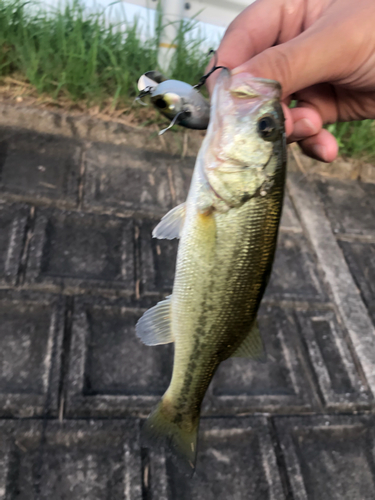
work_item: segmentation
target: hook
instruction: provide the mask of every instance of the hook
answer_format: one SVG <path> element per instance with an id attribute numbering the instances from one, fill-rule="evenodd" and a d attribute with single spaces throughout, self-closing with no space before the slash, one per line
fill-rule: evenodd
<path id="1" fill-rule="evenodd" d="M 142 101 L 142 97 L 141 96 L 137 96 L 134 100 L 133 102 L 133 106 L 136 103 L 138 103 L 142 105 L 143 106 L 147 106 L 147 103 L 146 103 Z"/>
<path id="2" fill-rule="evenodd" d="M 212 73 L 219 69 L 228 69 L 227 67 L 223 66 L 217 66 L 218 56 L 217 58 L 217 53 L 215 50 L 211 49 L 210 50 L 207 55 L 214 54 L 214 65 L 212 69 L 207 73 L 201 77 L 198 83 L 193 88 L 199 89 L 199 88 L 205 84 L 206 80 L 210 77 Z"/>
<path id="3" fill-rule="evenodd" d="M 158 135 L 160 136 L 164 134 L 165 132 L 171 128 L 176 124 L 177 124 L 178 120 L 181 116 L 181 115 L 185 115 L 189 113 L 186 111 L 179 111 L 181 112 L 177 113 L 167 128 L 164 129 L 159 131 Z"/>
<path id="4" fill-rule="evenodd" d="M 134 99 L 133 104 L 138 103 L 139 103 L 144 106 L 147 106 L 147 104 L 142 101 L 142 98 L 151 93 L 153 89 L 154 88 L 149 86 L 142 90 L 141 90 L 137 97 Z"/>

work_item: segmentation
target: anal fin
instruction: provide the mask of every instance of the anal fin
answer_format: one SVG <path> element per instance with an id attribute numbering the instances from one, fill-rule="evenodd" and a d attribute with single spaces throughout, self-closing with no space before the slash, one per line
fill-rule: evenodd
<path id="1" fill-rule="evenodd" d="M 145 312 L 136 325 L 136 333 L 143 343 L 150 346 L 170 343 L 173 342 L 173 336 L 171 330 L 171 320 L 170 316 L 171 304 L 171 295 L 164 300 L 158 303 L 153 307 Z"/>
<path id="2" fill-rule="evenodd" d="M 266 361 L 266 355 L 264 350 L 263 343 L 261 338 L 257 321 L 255 321 L 248 335 L 247 335 L 242 343 L 238 348 L 231 356 L 234 357 L 249 358 L 264 362 Z"/>
<path id="3" fill-rule="evenodd" d="M 152 236 L 158 239 L 170 239 L 179 238 L 185 219 L 185 202 L 175 207 L 171 210 L 165 215 L 163 217 L 159 223 L 153 231 Z"/>

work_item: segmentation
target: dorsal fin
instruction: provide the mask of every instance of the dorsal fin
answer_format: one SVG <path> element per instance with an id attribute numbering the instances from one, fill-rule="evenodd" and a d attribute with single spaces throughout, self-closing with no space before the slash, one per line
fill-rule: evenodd
<path id="1" fill-rule="evenodd" d="M 150 346 L 170 343 L 173 342 L 173 336 L 171 330 L 171 320 L 170 316 L 171 302 L 171 295 L 164 300 L 158 303 L 153 307 L 144 313 L 143 315 L 136 324 L 136 333 L 143 343 Z"/>
<path id="2" fill-rule="evenodd" d="M 170 239 L 179 238 L 182 229 L 184 224 L 185 218 L 185 211 L 186 213 L 185 202 L 175 207 L 171 210 L 165 215 L 163 217 L 159 223 L 153 231 L 152 236 L 158 239 Z"/>
<path id="3" fill-rule="evenodd" d="M 266 357 L 261 338 L 257 321 L 255 321 L 249 333 L 245 338 L 241 345 L 238 348 L 232 355 L 232 357 L 238 357 L 255 359 L 259 361 L 265 361 Z"/>

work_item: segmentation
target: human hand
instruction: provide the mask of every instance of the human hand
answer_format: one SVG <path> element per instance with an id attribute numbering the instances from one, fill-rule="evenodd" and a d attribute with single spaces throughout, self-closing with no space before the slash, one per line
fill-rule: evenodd
<path id="1" fill-rule="evenodd" d="M 326 130 L 322 128 L 323 124 L 345 121 L 375 118 L 375 0 L 258 0 L 245 9 L 229 26 L 217 52 L 218 64 L 234 69 L 233 73 L 248 72 L 255 76 L 277 80 L 281 83 L 286 132 L 289 142 L 297 141 L 305 153 L 314 158 L 328 162 L 333 161 L 337 155 L 338 147 L 335 138 Z M 215 80 L 215 72 L 207 81 L 208 90 L 212 90 Z M 297 101 L 297 107 L 292 109 L 287 108 L 292 98 Z"/>

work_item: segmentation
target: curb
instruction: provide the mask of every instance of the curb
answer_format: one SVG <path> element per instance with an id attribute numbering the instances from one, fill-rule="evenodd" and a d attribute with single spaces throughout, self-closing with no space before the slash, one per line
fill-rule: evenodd
<path id="1" fill-rule="evenodd" d="M 116 145 L 127 145 L 133 148 L 141 148 L 148 151 L 161 151 L 172 155 L 196 157 L 204 135 L 203 131 L 190 130 L 186 129 L 163 136 L 158 136 L 158 127 L 135 127 L 120 122 L 96 118 L 83 114 L 78 115 L 44 109 L 23 105 L 0 102 L 0 126 L 20 128 L 38 132 L 95 142 L 109 143 Z M 302 154 L 297 147 L 291 147 L 289 153 L 289 170 L 294 171 L 302 170 L 305 174 L 322 176 L 328 178 L 336 178 L 344 180 L 357 180 L 367 183 L 375 183 L 375 166 L 369 163 L 364 163 L 358 160 L 340 158 L 329 164 L 314 160 Z"/>
<path id="2" fill-rule="evenodd" d="M 110 143 L 116 145 L 126 145 L 151 151 L 162 151 L 173 155 L 188 156 L 196 156 L 204 135 L 201 131 L 187 130 L 175 133 L 169 133 L 167 137 L 158 136 L 159 128 L 155 125 L 153 129 L 149 127 L 135 127 L 119 122 L 94 118 L 87 115 L 76 115 L 63 112 L 58 112 L 35 107 L 11 104 L 0 102 L 0 126 L 26 129 L 42 133 L 95 142 Z"/>

